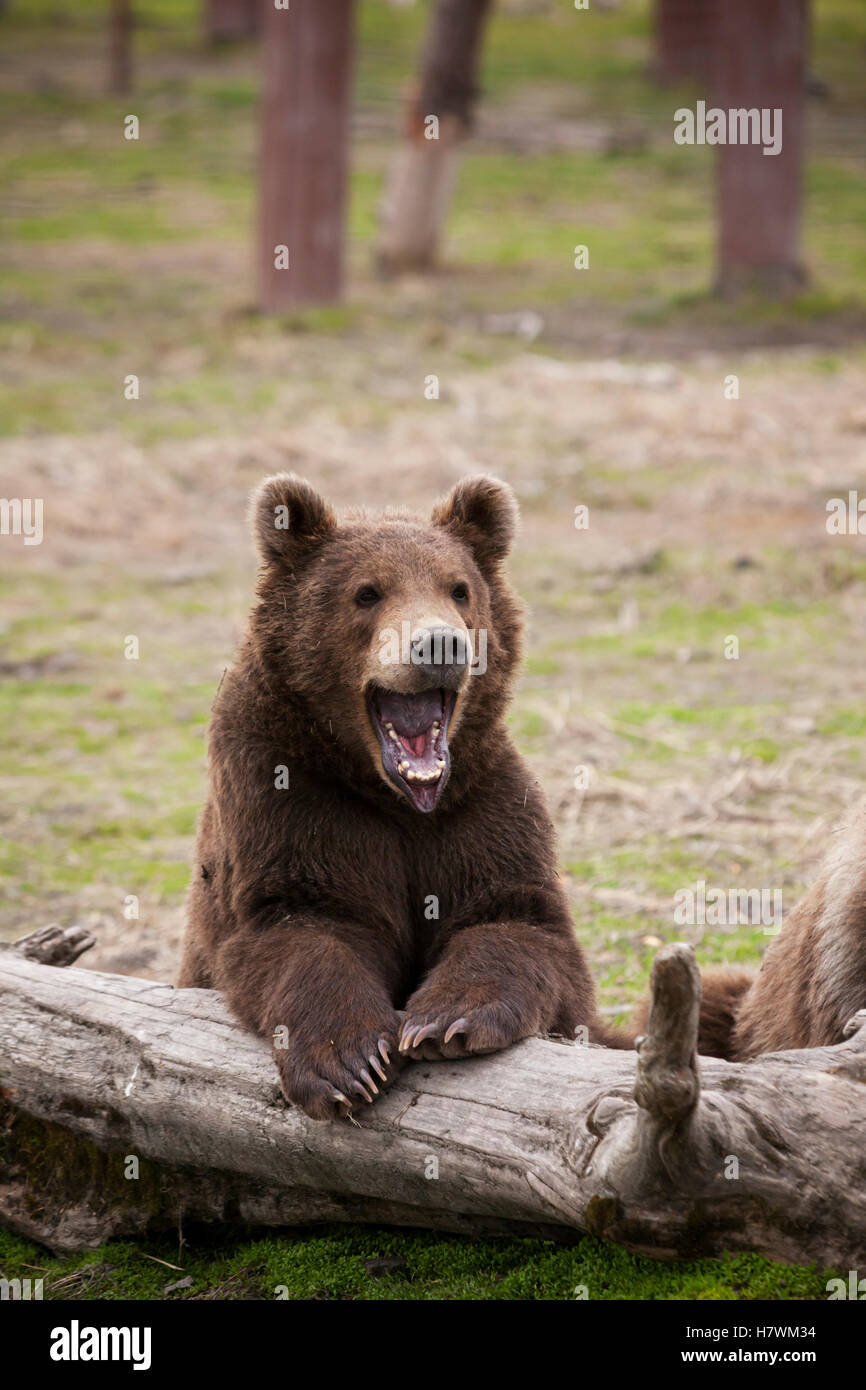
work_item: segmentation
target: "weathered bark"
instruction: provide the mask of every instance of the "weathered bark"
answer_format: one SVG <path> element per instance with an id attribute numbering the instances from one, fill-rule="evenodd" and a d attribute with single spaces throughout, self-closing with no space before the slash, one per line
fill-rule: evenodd
<path id="1" fill-rule="evenodd" d="M 86 933 L 69 938 L 55 927 L 0 953 L 1 1089 L 11 1119 L 0 1141 L 0 1220 L 13 1229 L 63 1251 L 92 1246 L 111 1235 L 167 1229 L 199 1218 L 290 1226 L 327 1221 L 390 1223 L 457 1231 L 559 1235 L 588 1230 L 643 1253 L 669 1258 L 751 1249 L 777 1258 L 856 1268 L 866 1261 L 866 1196 L 861 1179 L 866 1134 L 866 1013 L 852 1021 L 850 1039 L 837 1047 L 773 1054 L 740 1066 L 694 1056 L 701 982 L 690 946 L 672 945 L 660 952 L 653 971 L 653 1002 L 647 1035 L 635 1054 L 533 1038 L 499 1055 L 452 1063 L 410 1063 L 390 1092 L 363 1114 L 361 1123 L 318 1124 L 285 1105 L 266 1046 L 234 1024 L 217 993 L 44 964 L 87 949 Z M 141 1160 L 137 1182 L 123 1175 L 130 1154 Z"/>
<path id="2" fill-rule="evenodd" d="M 717 13 L 713 76 L 714 100 L 725 111 L 742 108 L 782 112 L 782 151 L 766 156 L 760 144 L 724 144 L 718 150 L 718 289 L 729 297 L 746 288 L 781 297 L 797 290 L 805 281 L 800 246 L 804 120 L 808 26 L 807 0 L 725 0 Z"/>
<path id="3" fill-rule="evenodd" d="M 259 11 L 262 0 L 205 0 L 203 16 L 206 39 L 212 42 L 228 41 L 250 37 L 256 32 L 259 26 Z"/>
<path id="4" fill-rule="evenodd" d="M 434 7 L 419 82 L 407 103 L 405 141 L 392 165 L 384 198 L 377 256 L 380 268 L 389 275 L 404 270 L 424 270 L 434 265 L 452 196 L 461 145 L 471 129 L 478 92 L 478 72 L 485 25 L 493 0 L 438 0 Z"/>
<path id="5" fill-rule="evenodd" d="M 294 0 L 289 10 L 266 6 L 262 27 L 264 63 L 260 164 L 259 267 L 259 304 L 264 312 L 278 312 L 305 305 L 330 303 L 339 298 L 342 285 L 345 211 L 347 186 L 349 119 L 354 0 Z"/>
<path id="6" fill-rule="evenodd" d="M 132 0 L 111 0 L 109 14 L 109 90 L 116 95 L 126 95 L 132 90 L 133 78 L 133 65 L 132 48 L 134 21 Z"/>

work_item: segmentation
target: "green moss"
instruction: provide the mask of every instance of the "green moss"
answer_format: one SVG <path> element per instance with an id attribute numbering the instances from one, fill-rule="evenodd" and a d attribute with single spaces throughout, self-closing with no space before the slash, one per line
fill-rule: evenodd
<path id="1" fill-rule="evenodd" d="M 233 1297 L 383 1301 L 490 1300 L 521 1301 L 570 1301 L 585 1295 L 591 1300 L 794 1299 L 824 1299 L 830 1271 L 774 1264 L 758 1256 L 744 1255 L 670 1265 L 634 1255 L 591 1236 L 563 1245 L 538 1239 L 487 1240 L 385 1229 L 329 1227 L 301 1233 L 243 1238 L 228 1232 L 187 1231 L 187 1245 L 179 1255 L 177 1239 L 150 1239 L 141 1243 L 114 1241 L 84 1256 L 56 1260 L 28 1242 L 0 1232 L 0 1268 L 8 1278 L 27 1276 L 26 1263 L 45 1267 L 45 1297 L 160 1299 L 165 1286 L 190 1275 L 193 1287 L 168 1298 Z M 376 1276 L 365 1262 L 382 1260 L 403 1261 L 395 1270 Z M 182 1267 L 182 1273 L 150 1261 L 148 1256 Z"/>
<path id="2" fill-rule="evenodd" d="M 126 1177 L 126 1155 L 123 1151 L 104 1152 L 84 1138 L 73 1136 L 61 1128 L 35 1119 L 20 1111 L 14 1111 L 0 1100 L 0 1166 L 8 1175 L 26 1174 L 27 1188 L 25 1203 L 41 1221 L 50 1209 L 60 1213 L 67 1206 L 87 1200 L 97 1210 L 129 1207 L 132 1219 L 146 1221 L 160 1210 L 165 1200 L 163 1176 L 158 1168 L 145 1160 L 139 1160 L 137 1179 Z M 113 1120 L 121 1132 L 124 1126 L 123 1116 L 117 1115 Z"/>

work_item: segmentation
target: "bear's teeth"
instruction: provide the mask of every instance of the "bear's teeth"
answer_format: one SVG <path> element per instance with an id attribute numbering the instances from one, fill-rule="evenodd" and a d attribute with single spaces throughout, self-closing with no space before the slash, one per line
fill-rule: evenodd
<path id="1" fill-rule="evenodd" d="M 443 760 L 434 770 L 422 771 L 411 769 L 408 762 L 402 761 L 397 764 L 397 771 L 409 781 L 416 781 L 424 783 L 434 782 L 440 779 L 445 765 Z"/>

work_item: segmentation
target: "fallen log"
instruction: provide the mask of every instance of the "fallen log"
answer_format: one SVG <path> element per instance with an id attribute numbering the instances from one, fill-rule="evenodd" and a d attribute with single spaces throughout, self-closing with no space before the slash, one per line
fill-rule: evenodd
<path id="1" fill-rule="evenodd" d="M 534 1037 L 498 1055 L 457 1062 L 410 1062 L 393 1088 L 356 1122 L 317 1123 L 285 1104 L 267 1048 L 237 1025 L 216 993 L 74 968 L 58 969 L 92 944 L 84 932 L 45 928 L 0 953 L 0 1085 L 6 1122 L 0 1134 L 0 1223 L 62 1252 L 92 1247 L 113 1235 L 143 1234 L 201 1220 L 295 1227 L 320 1222 L 368 1222 L 456 1231 L 566 1236 L 583 1230 L 664 1259 L 751 1249 L 782 1260 L 857 1268 L 866 1263 L 866 1192 L 862 1179 L 866 1132 L 866 1012 L 852 1020 L 847 1040 L 839 1046 L 769 1055 L 743 1065 L 695 1056 L 700 978 L 691 947 L 676 943 L 660 951 L 653 969 L 653 999 L 647 1034 L 635 1054 Z"/>

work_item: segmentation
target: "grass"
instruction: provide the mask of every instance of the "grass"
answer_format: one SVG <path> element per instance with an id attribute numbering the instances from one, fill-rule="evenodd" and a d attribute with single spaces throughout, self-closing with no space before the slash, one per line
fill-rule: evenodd
<path id="1" fill-rule="evenodd" d="M 803 241 L 813 280 L 792 303 L 714 301 L 711 158 L 670 144 L 672 109 L 690 95 L 663 91 L 648 80 L 649 4 L 578 12 L 563 0 L 548 18 L 495 11 L 485 52 L 483 105 L 492 135 L 465 150 L 438 276 L 384 285 L 371 272 L 373 242 L 406 79 L 421 44 L 424 6 L 360 5 L 356 104 L 363 121 L 352 150 L 347 300 L 266 320 L 254 312 L 252 239 L 258 81 L 252 44 L 207 49 L 193 0 L 138 0 L 137 91 L 122 102 L 104 95 L 103 1 L 18 0 L 1 19 L 7 81 L 0 95 L 0 469 L 6 494 L 46 495 L 46 543 L 36 555 L 0 541 L 0 871 L 9 887 L 0 904 L 0 935 L 8 939 L 51 917 L 94 926 L 100 968 L 173 972 L 195 821 L 206 787 L 204 729 L 252 593 L 243 519 L 248 489 L 266 470 L 298 465 L 347 501 L 413 501 L 479 467 L 502 474 L 518 489 L 525 522 L 512 573 L 530 609 L 527 661 L 510 727 L 548 794 L 560 837 L 562 871 L 605 1007 L 626 1010 L 644 988 L 658 943 L 684 936 L 673 918 L 674 894 L 695 883 L 781 887 L 788 908 L 811 876 L 816 833 L 859 795 L 865 776 L 860 649 L 866 564 L 858 539 L 830 543 L 824 528 L 825 498 L 862 485 L 866 183 L 849 133 L 862 118 L 866 11 L 852 0 L 826 0 L 816 15 L 814 63 L 833 95 L 810 109 Z M 9 1278 L 46 1265 L 49 1297 L 157 1297 L 177 1275 L 144 1256 L 184 1265 L 197 1296 L 369 1299 L 571 1299 L 583 1285 L 591 1298 L 823 1298 L 826 1276 L 746 1256 L 665 1267 L 588 1238 L 569 1246 L 335 1228 L 277 1236 L 209 1230 L 175 1241 L 118 1242 L 64 1261 L 0 1233 L 0 1266 Z M 767 938 L 749 923 L 691 932 L 703 963 L 757 963 Z M 578 369 L 608 359 L 675 363 L 670 384 L 584 379 Z M 487 316 L 526 307 L 540 313 L 542 333 L 532 344 L 492 330 Z M 507 124 L 542 137 L 531 156 L 494 137 Z M 373 1278 L 364 1260 L 405 1260 L 393 1274 Z M 555 122 L 577 132 L 565 151 L 549 138 Z M 584 798 L 572 786 L 576 764 L 594 772 Z M 590 506 L 590 530 L 574 533 L 574 504 Z M 727 373 L 741 377 L 741 400 L 723 401 Z M 142 138 L 123 140 L 123 117 L 138 114 Z M 441 400 L 425 402 L 423 381 L 439 374 Z M 123 659 L 128 633 L 140 637 L 140 660 Z M 589 270 L 573 269 L 575 245 L 589 246 Z M 129 373 L 140 376 L 140 400 L 123 399 Z M 122 915 L 129 895 L 139 898 L 139 919 Z M 739 639 L 738 660 L 724 659 L 729 636 Z"/>

